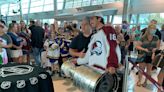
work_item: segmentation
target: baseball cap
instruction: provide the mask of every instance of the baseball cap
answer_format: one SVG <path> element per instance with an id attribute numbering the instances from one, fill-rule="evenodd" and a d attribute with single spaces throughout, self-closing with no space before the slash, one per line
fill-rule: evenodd
<path id="1" fill-rule="evenodd" d="M 91 17 L 95 16 L 100 18 L 104 18 L 103 17 L 102 13 L 98 12 L 94 12 L 91 16 Z"/>
<path id="2" fill-rule="evenodd" d="M 92 19 L 95 15 L 97 18 L 101 18 L 101 21 L 99 21 L 103 24 L 105 24 L 104 21 L 102 13 L 98 12 L 94 12 L 91 16 L 90 18 Z"/>

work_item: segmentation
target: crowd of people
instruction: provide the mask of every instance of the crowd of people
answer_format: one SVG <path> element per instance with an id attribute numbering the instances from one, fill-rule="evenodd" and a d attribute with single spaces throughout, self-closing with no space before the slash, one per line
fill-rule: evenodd
<path id="1" fill-rule="evenodd" d="M 151 70 L 159 66 L 153 65 L 153 62 L 156 62 L 156 55 L 160 53 L 161 48 L 161 44 L 164 40 L 164 25 L 162 25 L 160 32 L 157 26 L 157 21 L 155 20 L 150 21 L 149 26 L 143 29 L 140 29 L 140 26 L 134 26 L 131 28 L 127 21 L 123 21 L 121 25 L 117 25 L 105 24 L 102 15 L 97 13 L 91 16 L 83 18 L 79 29 L 77 28 L 77 24 L 70 22 L 65 22 L 63 27 L 58 25 L 57 21 L 55 19 L 53 24 L 45 23 L 43 27 L 41 23 L 42 22 L 38 21 L 31 20 L 29 25 L 27 26 L 23 20 L 18 23 L 14 21 L 7 26 L 6 26 L 5 22 L 1 20 L 0 25 L 0 64 L 6 64 L 9 62 L 23 63 L 27 63 L 31 64 L 31 58 L 34 58 L 35 64 L 39 66 L 43 66 L 53 72 L 57 66 L 60 73 L 60 68 L 63 62 L 65 62 L 72 57 L 71 62 L 78 66 L 82 64 L 88 64 L 88 65 L 104 71 L 106 71 L 112 74 L 116 73 L 117 69 L 121 66 L 125 66 L 125 55 L 129 55 L 135 51 L 139 54 L 136 60 L 137 65 L 139 63 L 139 67 L 146 71 L 147 75 L 151 75 Z M 158 81 L 161 86 L 164 78 L 164 65 L 160 66 L 161 70 L 158 76 Z M 141 82 L 142 78 L 142 74 L 139 70 L 137 86 L 147 86 L 147 78 L 143 84 Z M 47 60 L 43 59 L 43 57 Z"/>

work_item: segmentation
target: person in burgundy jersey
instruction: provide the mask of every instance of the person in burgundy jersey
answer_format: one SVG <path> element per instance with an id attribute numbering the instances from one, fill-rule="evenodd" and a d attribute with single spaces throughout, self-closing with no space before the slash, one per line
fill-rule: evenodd
<path id="1" fill-rule="evenodd" d="M 90 23 L 92 27 L 93 28 L 94 28 L 98 31 L 102 31 L 104 32 L 107 39 L 106 39 L 108 42 L 110 48 L 109 53 L 110 53 L 108 57 L 107 58 L 107 64 L 106 69 L 111 73 L 115 73 L 116 68 L 118 68 L 118 61 L 119 63 L 118 58 L 121 58 L 116 55 L 120 53 L 117 53 L 116 48 L 118 44 L 117 45 L 116 38 L 116 33 L 114 29 L 113 30 L 112 26 L 107 26 L 109 25 L 104 26 L 104 21 L 101 14 L 97 13 L 96 12 L 95 16 L 92 16 L 90 20 L 91 21 Z M 103 30 L 100 30 L 101 29 Z"/>
<path id="2" fill-rule="evenodd" d="M 91 38 L 91 40 L 88 46 L 88 49 L 84 57 L 85 58 L 78 58 L 78 59 L 73 61 L 73 63 L 82 64 L 87 64 L 87 62 L 89 66 L 92 66 L 100 70 L 104 70 L 110 72 L 108 73 L 114 74 L 119 66 L 119 62 L 121 61 L 121 54 L 120 49 L 116 41 L 116 33 L 112 26 L 106 26 L 105 27 L 103 18 L 99 13 L 95 13 L 94 15 L 90 17 L 90 23 L 92 28 L 96 30 L 96 32 Z"/>

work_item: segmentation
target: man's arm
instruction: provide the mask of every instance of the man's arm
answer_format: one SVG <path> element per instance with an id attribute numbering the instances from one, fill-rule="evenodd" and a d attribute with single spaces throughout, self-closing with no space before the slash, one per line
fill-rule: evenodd
<path id="1" fill-rule="evenodd" d="M 69 48 L 69 52 L 72 56 L 82 58 L 85 56 L 84 50 L 80 52 L 79 52 L 75 49 Z"/>
<path id="2" fill-rule="evenodd" d="M 77 61 L 78 66 L 79 65 L 83 64 L 87 64 L 89 62 L 90 50 L 88 49 L 84 57 L 85 58 L 78 58 Z"/>
<path id="3" fill-rule="evenodd" d="M 88 47 L 88 49 L 84 57 L 85 58 L 78 58 L 77 60 L 77 64 L 81 65 L 79 64 L 85 64 L 89 63 L 90 52 L 92 47 L 91 46 L 91 45 L 94 40 L 95 39 L 92 39 L 89 44 Z M 84 50 L 83 49 L 83 51 L 84 51 Z"/>

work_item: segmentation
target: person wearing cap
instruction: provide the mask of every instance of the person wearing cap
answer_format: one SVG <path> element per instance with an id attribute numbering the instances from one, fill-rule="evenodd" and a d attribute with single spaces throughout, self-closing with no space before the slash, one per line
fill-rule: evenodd
<path id="1" fill-rule="evenodd" d="M 90 42 L 88 46 L 88 49 L 84 58 L 78 58 L 77 60 L 73 60 L 73 63 L 76 63 L 80 65 L 80 64 L 84 64 L 88 63 L 88 65 L 97 69 L 100 70 L 106 71 L 112 74 L 114 74 L 116 72 L 116 68 L 120 67 L 119 66 L 119 63 L 121 59 L 121 54 L 120 49 L 116 41 L 116 33 L 112 26 L 106 26 L 104 25 L 104 21 L 102 15 L 98 13 L 95 13 L 94 15 L 90 17 L 90 24 L 92 28 L 96 30 L 96 32 L 92 37 Z"/>
<path id="2" fill-rule="evenodd" d="M 10 58 L 11 58 L 10 55 L 10 50 L 9 50 L 12 46 L 12 41 L 9 35 L 8 35 L 4 32 L 4 28 L 5 28 L 4 24 L 0 22 L 0 41 L 1 39 L 0 44 L 1 52 L 0 52 L 2 56 L 3 60 L 3 64 L 7 64 L 9 60 L 10 61 L 11 61 Z"/>

